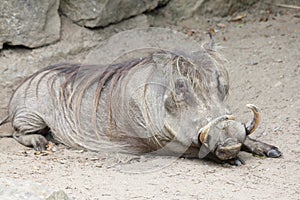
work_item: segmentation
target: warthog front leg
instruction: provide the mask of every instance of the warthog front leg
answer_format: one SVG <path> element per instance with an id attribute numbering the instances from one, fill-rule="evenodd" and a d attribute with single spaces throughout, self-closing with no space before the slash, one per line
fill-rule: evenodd
<path id="1" fill-rule="evenodd" d="M 32 147 L 37 151 L 44 151 L 46 150 L 46 146 L 49 142 L 48 141 L 43 135 L 43 133 L 44 135 L 46 130 L 42 130 L 35 133 L 29 133 L 25 134 L 20 132 L 16 132 L 13 134 L 13 138 L 17 141 L 25 146 Z"/>
<path id="2" fill-rule="evenodd" d="M 282 154 L 277 147 L 265 143 L 251 138 L 248 135 L 245 141 L 242 146 L 242 150 L 253 154 L 261 156 L 265 156 L 269 157 L 276 158 L 280 157 Z"/>

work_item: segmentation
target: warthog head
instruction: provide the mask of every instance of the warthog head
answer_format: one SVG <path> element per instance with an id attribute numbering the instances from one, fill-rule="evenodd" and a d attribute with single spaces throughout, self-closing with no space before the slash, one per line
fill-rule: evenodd
<path id="1" fill-rule="evenodd" d="M 201 68 L 195 68 L 193 72 L 193 64 L 189 63 L 185 61 L 176 63 L 180 66 L 179 73 L 176 77 L 172 76 L 173 82 L 169 85 L 172 89 L 165 93 L 164 102 L 164 106 L 166 113 L 164 124 L 165 128 L 171 135 L 176 137 L 179 141 L 187 146 L 190 145 L 200 147 L 199 157 L 202 158 L 208 155 L 213 156 L 220 160 L 229 160 L 237 157 L 246 138 L 246 136 L 250 134 L 257 128 L 260 118 L 257 108 L 251 104 L 246 105 L 254 112 L 254 117 L 247 128 L 246 124 L 236 121 L 234 116 L 230 115 L 223 101 L 228 92 L 228 80 L 227 73 L 213 63 L 208 57 L 203 57 L 200 62 Z M 211 68 L 204 68 L 208 63 Z M 211 69 L 214 65 L 214 70 Z"/>
<path id="2" fill-rule="evenodd" d="M 254 117 L 247 127 L 245 123 L 243 123 L 236 121 L 234 116 L 230 115 L 222 115 L 211 120 L 206 124 L 203 125 L 204 120 L 203 117 L 204 109 L 200 109 L 195 96 L 191 92 L 187 83 L 184 79 L 178 79 L 175 82 L 175 92 L 174 96 L 169 96 L 165 97 L 165 108 L 168 114 L 165 120 L 165 125 L 166 129 L 187 145 L 191 142 L 194 144 L 200 145 L 202 150 L 199 154 L 199 157 L 204 157 L 208 154 L 212 154 L 221 160 L 229 160 L 237 157 L 245 140 L 247 135 L 251 134 L 257 127 L 260 121 L 260 117 L 256 106 L 249 104 L 246 106 L 253 111 Z M 191 137 L 193 141 L 189 141 Z"/>

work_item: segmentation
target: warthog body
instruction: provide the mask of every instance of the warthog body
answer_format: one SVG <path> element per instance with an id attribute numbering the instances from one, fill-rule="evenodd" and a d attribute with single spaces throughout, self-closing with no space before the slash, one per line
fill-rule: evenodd
<path id="1" fill-rule="evenodd" d="M 105 66 L 85 66 L 69 64 L 64 64 L 47 67 L 28 77 L 17 89 L 11 99 L 9 107 L 9 118 L 15 131 L 14 138 L 24 145 L 32 146 L 37 150 L 44 150 L 48 141 L 45 136 L 50 134 L 54 140 L 74 148 L 82 148 L 94 151 L 112 151 L 136 153 L 155 152 L 159 154 L 174 154 L 201 158 L 207 156 L 219 162 L 228 162 L 234 164 L 241 164 L 242 162 L 237 156 L 240 150 L 245 150 L 256 154 L 279 158 L 281 154 L 276 147 L 251 139 L 247 136 L 256 128 L 259 118 L 258 111 L 254 105 L 249 106 L 253 111 L 255 116 L 248 128 L 244 124 L 234 120 L 223 101 L 228 93 L 229 84 L 227 71 L 224 67 L 224 61 L 217 56 L 213 51 L 203 49 L 190 55 L 164 51 L 152 52 L 143 58 L 133 59 L 119 63 Z"/>

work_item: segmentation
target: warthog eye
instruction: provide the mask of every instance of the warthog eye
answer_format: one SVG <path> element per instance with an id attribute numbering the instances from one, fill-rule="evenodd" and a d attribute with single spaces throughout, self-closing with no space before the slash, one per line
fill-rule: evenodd
<path id="1" fill-rule="evenodd" d="M 169 113 L 174 114 L 178 112 L 181 108 L 186 107 L 195 103 L 195 99 L 194 101 L 193 96 L 191 93 L 189 83 L 187 79 L 183 78 L 177 78 L 174 85 L 175 86 L 175 90 L 169 93 L 165 99 L 164 105 L 166 109 Z"/>
<path id="2" fill-rule="evenodd" d="M 168 96 L 165 100 L 164 105 L 167 111 L 172 114 L 175 114 L 177 109 L 178 109 L 175 101 L 172 97 L 173 96 Z"/>
<path id="3" fill-rule="evenodd" d="M 175 91 L 177 95 L 182 95 L 182 94 L 184 95 L 188 90 L 188 85 L 186 81 L 187 80 L 181 79 L 177 79 L 175 83 Z"/>

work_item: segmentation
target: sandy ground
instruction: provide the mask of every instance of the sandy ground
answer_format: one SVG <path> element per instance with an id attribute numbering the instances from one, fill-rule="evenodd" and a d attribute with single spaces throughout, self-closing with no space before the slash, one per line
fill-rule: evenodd
<path id="1" fill-rule="evenodd" d="M 20 145 L 10 138 L 0 138 L 0 170 L 1 178 L 6 177 L 21 182 L 25 180 L 40 183 L 46 188 L 63 189 L 71 199 L 276 199 L 300 199 L 300 94 L 299 90 L 300 80 L 300 19 L 291 14 L 287 13 L 281 16 L 271 16 L 267 22 L 259 22 L 258 17 L 248 15 L 243 23 L 237 22 L 229 22 L 225 19 L 219 19 L 210 23 L 210 27 L 222 22 L 215 40 L 223 47 L 220 51 L 231 63 L 229 69 L 231 83 L 230 96 L 227 101 L 233 111 L 240 121 L 247 121 L 252 114 L 244 107 L 248 103 L 253 103 L 260 107 L 263 117 L 263 123 L 253 136 L 254 137 L 279 147 L 283 154 L 282 158 L 276 159 L 255 157 L 246 153 L 241 153 L 241 157 L 246 161 L 246 165 L 237 167 L 217 164 L 203 160 L 177 159 L 170 157 L 146 158 L 136 158 L 129 160 L 125 158 L 108 158 L 107 155 L 74 150 L 59 146 L 54 154 L 44 155 L 35 155 L 33 150 Z M 177 25 L 185 31 L 191 29 L 195 31 L 195 36 L 202 31 L 204 26 L 194 25 L 200 23 L 196 19 L 183 22 Z M 10 130 L 8 126 L 1 127 L 2 135 Z M 11 54 L 0 58 L 6 62 L 9 58 L 13 58 Z M 7 99 L 10 94 L 4 94 L 3 99 Z M 2 102 L 2 114 L 5 109 Z M 141 173 L 134 173 L 142 168 Z M 135 169 L 127 171 L 123 169 Z"/>

